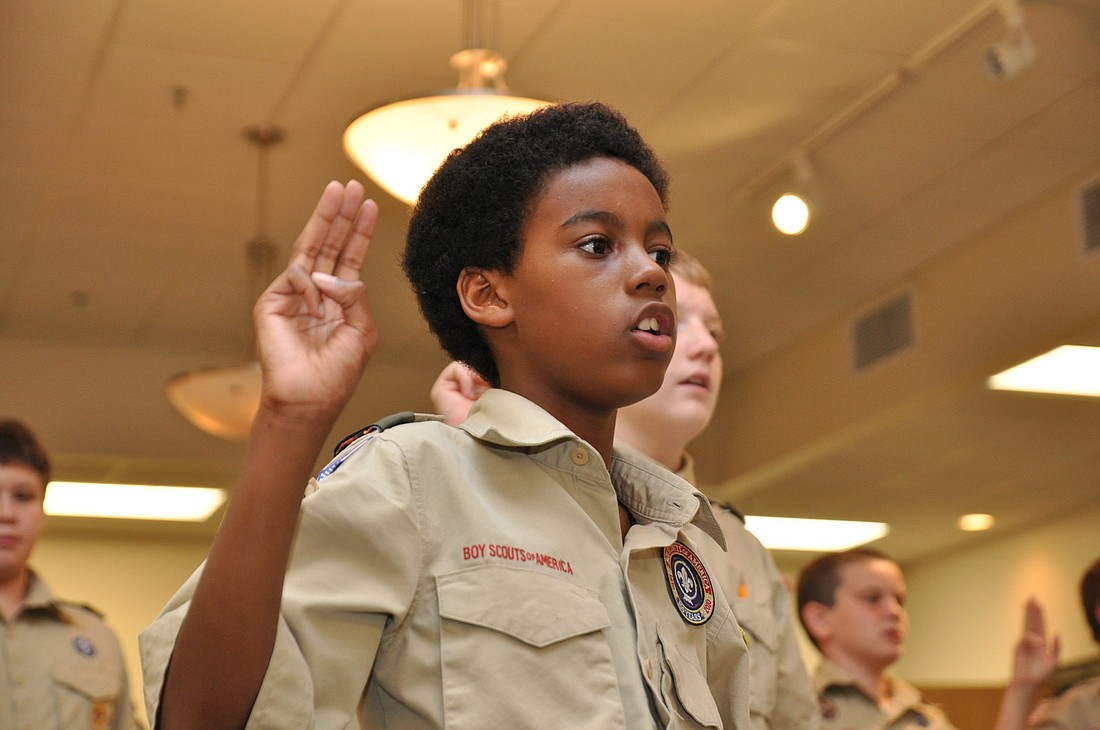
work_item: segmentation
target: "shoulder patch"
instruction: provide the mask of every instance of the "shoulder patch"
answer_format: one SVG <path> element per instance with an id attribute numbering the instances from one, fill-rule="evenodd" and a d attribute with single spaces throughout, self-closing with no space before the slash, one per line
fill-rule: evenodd
<path id="1" fill-rule="evenodd" d="M 339 468 L 347 458 L 362 446 L 370 441 L 373 435 L 398 425 L 415 422 L 427 418 L 410 411 L 406 411 L 387 416 L 368 426 L 360 429 L 345 437 L 335 446 L 333 459 L 319 472 L 316 478 L 318 482 L 326 478 Z"/>
<path id="2" fill-rule="evenodd" d="M 713 499 L 709 499 L 712 506 L 716 508 L 722 509 L 731 513 L 743 523 L 745 523 L 745 515 L 731 505 L 725 502 Z"/>
<path id="3" fill-rule="evenodd" d="M 409 411 L 404 411 L 387 416 L 344 437 L 334 449 L 333 455 L 337 456 L 345 449 L 357 440 L 364 436 L 385 430 L 394 426 L 416 421 L 416 413 Z"/>

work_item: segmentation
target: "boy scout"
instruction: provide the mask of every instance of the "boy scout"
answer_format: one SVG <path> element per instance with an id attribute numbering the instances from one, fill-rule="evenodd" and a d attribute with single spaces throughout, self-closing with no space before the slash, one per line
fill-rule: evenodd
<path id="1" fill-rule="evenodd" d="M 290 264 L 261 297 L 255 312 L 265 385 L 243 472 L 207 561 L 143 635 L 147 702 L 160 727 L 413 728 L 559 727 L 580 728 L 745 728 L 747 721 L 746 644 L 725 597 L 698 553 L 701 541 L 722 538 L 704 498 L 687 483 L 647 463 L 612 450 L 616 410 L 657 390 L 671 355 L 675 331 L 665 173 L 634 130 L 606 106 L 559 105 L 494 125 L 443 165 L 422 192 L 410 222 L 404 264 L 426 319 L 445 349 L 497 386 L 481 398 L 460 430 L 429 419 L 369 431 L 349 444 L 325 471 L 323 484 L 302 501 L 301 486 L 328 430 L 350 395 L 378 339 L 359 274 L 377 213 L 357 183 L 330 184 L 293 248 Z"/>
<path id="2" fill-rule="evenodd" d="M 715 504 L 715 514 L 728 545 L 725 553 L 714 543 L 702 545 L 705 556 L 709 558 L 732 601 L 736 617 L 748 635 L 750 666 L 750 719 L 754 730 L 803 730 L 820 727 L 816 697 L 799 648 L 791 613 L 787 585 L 772 556 L 746 528 L 743 517 L 727 505 Z M 711 294 L 711 276 L 699 261 L 679 249 L 672 265 L 678 313 L 678 329 L 676 347 L 661 388 L 652 396 L 620 410 L 616 426 L 616 440 L 638 450 L 694 485 L 694 464 L 685 447 L 708 426 L 716 405 L 722 381 L 722 322 Z"/>
<path id="3" fill-rule="evenodd" d="M 787 586 L 770 554 L 746 529 L 743 519 L 728 507 L 719 505 L 715 512 L 728 546 L 728 554 L 712 543 L 702 547 L 732 600 L 736 618 L 748 635 L 750 666 L 750 721 L 756 730 L 815 728 L 819 727 L 817 699 L 801 656 L 791 619 Z M 711 276 L 699 261 L 678 248 L 671 267 L 676 290 L 677 335 L 674 353 L 659 390 L 650 397 L 620 410 L 616 422 L 616 442 L 633 448 L 694 484 L 694 466 L 685 447 L 707 427 L 716 406 L 722 378 L 722 321 L 711 295 Z M 453 362 L 442 371 L 431 390 L 434 405 L 452 424 L 463 422 L 473 402 L 490 386 L 464 366 Z"/>
<path id="4" fill-rule="evenodd" d="M 907 730 L 919 728 L 942 730 L 954 728 L 940 709 L 926 702 L 916 688 L 886 670 L 901 657 L 908 630 L 908 619 L 905 607 L 906 589 L 900 567 L 883 553 L 869 548 L 857 548 L 841 553 L 828 554 L 807 564 L 800 573 L 797 589 L 799 616 L 808 635 L 824 657 L 814 677 L 819 695 L 823 728 L 879 728 L 883 730 Z"/>
<path id="5" fill-rule="evenodd" d="M 15 730 L 64 730 L 136 728 L 129 696 L 129 683 L 117 638 L 96 612 L 86 606 L 59 600 L 28 564 L 43 524 L 45 491 L 50 471 L 48 456 L 32 432 L 19 421 L 0 421 L 0 728 Z"/>
<path id="6" fill-rule="evenodd" d="M 860 548 L 820 557 L 803 568 L 798 581 L 798 606 L 804 628 L 824 657 L 814 678 L 819 693 L 823 728 L 881 728 L 886 730 L 908 728 L 954 728 L 939 708 L 926 702 L 916 688 L 885 670 L 901 657 L 908 631 L 908 618 L 904 605 L 907 592 L 899 565 L 886 555 L 872 548 Z M 1041 609 L 1033 599 L 1025 604 L 1023 629 L 1014 651 L 1011 679 L 1003 695 L 993 730 L 1023 730 L 1029 702 L 1038 686 L 1049 677 L 1057 665 L 1058 642 L 1048 640 Z"/>

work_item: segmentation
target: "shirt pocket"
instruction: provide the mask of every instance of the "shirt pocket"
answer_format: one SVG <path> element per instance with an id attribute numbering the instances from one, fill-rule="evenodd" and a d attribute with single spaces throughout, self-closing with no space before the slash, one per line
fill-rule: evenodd
<path id="1" fill-rule="evenodd" d="M 750 696 L 750 712 L 771 716 L 775 701 L 778 660 L 779 625 L 767 606 L 759 603 L 739 602 L 733 606 L 736 619 L 747 635 L 750 675 L 753 679 L 749 686 Z"/>
<path id="2" fill-rule="evenodd" d="M 454 730 L 483 730 L 487 728 L 625 728 L 625 719 L 607 631 L 611 623 L 598 594 L 564 579 L 521 568 L 485 565 L 436 576 L 440 618 L 442 683 L 445 727 Z"/>
<path id="3" fill-rule="evenodd" d="M 678 643 L 683 640 L 667 636 L 664 627 L 658 626 L 658 642 L 662 665 L 660 688 L 667 707 L 673 719 L 669 724 L 669 728 L 710 728 L 719 729 L 723 727 L 721 716 L 704 672 L 694 660 L 678 650 Z"/>
<path id="4" fill-rule="evenodd" d="M 118 710 L 119 694 L 118 679 L 121 666 L 116 672 L 105 662 L 98 662 L 81 657 L 57 667 L 52 672 L 59 724 L 62 728 L 108 728 L 114 726 Z"/>

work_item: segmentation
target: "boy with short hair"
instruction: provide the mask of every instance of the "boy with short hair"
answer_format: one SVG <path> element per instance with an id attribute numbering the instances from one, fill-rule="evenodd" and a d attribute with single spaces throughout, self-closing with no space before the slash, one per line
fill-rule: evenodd
<path id="1" fill-rule="evenodd" d="M 42 730 L 127 729 L 138 727 L 133 717 L 129 681 L 117 638 L 98 613 L 86 605 L 60 600 L 28 564 L 44 521 L 44 496 L 50 476 L 49 457 L 33 432 L 19 421 L 5 420 L 0 421 L 0 728 L 34 728 Z"/>
<path id="2" fill-rule="evenodd" d="M 704 497 L 676 477 L 612 448 L 616 410 L 657 390 L 675 343 L 665 174 L 650 150 L 623 118 L 600 104 L 555 106 L 493 125 L 436 171 L 413 211 L 403 263 L 426 319 L 449 355 L 473 365 L 492 385 L 460 429 L 408 413 L 405 425 L 382 424 L 349 441 L 305 501 L 300 493 L 317 449 L 352 391 L 377 339 L 359 274 L 377 213 L 358 184 L 330 184 L 293 249 L 290 263 L 255 307 L 265 389 L 240 480 L 206 564 L 143 635 L 148 703 L 160 727 L 402 728 L 568 727 L 573 728 L 745 728 L 747 721 L 746 647 L 727 600 L 699 556 L 701 541 L 722 538 Z"/>
<path id="3" fill-rule="evenodd" d="M 939 708 L 925 701 L 916 688 L 886 670 L 902 656 L 908 629 L 908 617 L 905 609 L 906 589 L 903 575 L 897 563 L 878 550 L 864 547 L 819 557 L 805 566 L 800 573 L 797 585 L 797 599 L 800 619 L 810 639 L 824 657 L 814 676 L 819 695 L 823 728 L 880 728 L 892 730 L 923 728 L 945 730 L 955 728 Z"/>
<path id="4" fill-rule="evenodd" d="M 900 565 L 879 550 L 862 547 L 821 556 L 802 568 L 797 587 L 799 615 L 808 636 L 824 657 L 814 676 L 820 700 L 823 728 L 871 727 L 892 730 L 915 728 L 950 729 L 954 727 L 940 708 L 925 701 L 916 688 L 886 670 L 901 657 L 908 632 L 908 616 L 905 608 L 906 588 Z M 1048 641 L 1041 609 L 1033 599 L 1025 604 L 1023 629 L 1015 649 L 1011 680 L 1003 695 L 994 730 L 1020 730 L 1034 689 L 1055 669 L 1059 649 L 1057 640 Z"/>
<path id="5" fill-rule="evenodd" d="M 735 615 L 748 635 L 750 667 L 750 719 L 753 730 L 816 730 L 820 724 L 815 693 L 802 658 L 791 615 L 787 584 L 771 555 L 746 528 L 743 515 L 727 504 L 711 503 L 727 544 L 726 552 L 713 543 L 702 547 L 731 598 Z M 674 354 L 660 389 L 654 395 L 620 410 L 616 426 L 616 440 L 641 452 L 694 485 L 694 463 L 686 447 L 707 428 L 715 410 L 722 382 L 722 321 L 713 299 L 711 274 L 699 261 L 682 250 L 678 250 L 672 266 L 678 313 L 678 333 Z"/>

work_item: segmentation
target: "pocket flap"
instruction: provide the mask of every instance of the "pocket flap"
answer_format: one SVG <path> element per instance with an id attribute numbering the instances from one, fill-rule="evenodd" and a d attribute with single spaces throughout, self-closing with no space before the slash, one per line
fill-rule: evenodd
<path id="1" fill-rule="evenodd" d="M 118 673 L 113 673 L 101 664 L 89 660 L 56 665 L 52 672 L 55 682 L 68 688 L 92 700 L 114 698 L 119 691 L 118 682 Z"/>
<path id="2" fill-rule="evenodd" d="M 742 602 L 733 605 L 735 617 L 740 626 L 748 632 L 752 640 L 758 641 L 765 646 L 772 652 L 777 652 L 779 627 L 774 615 L 769 611 L 767 606 L 758 604 L 751 606 Z"/>
<path id="3" fill-rule="evenodd" d="M 441 617 L 498 631 L 536 647 L 544 647 L 569 638 L 601 630 L 610 626 L 609 617 L 597 594 L 564 579 L 525 569 L 494 565 L 483 565 L 437 576 L 436 580 Z"/>

